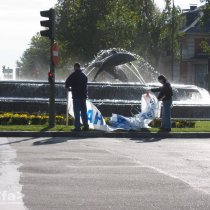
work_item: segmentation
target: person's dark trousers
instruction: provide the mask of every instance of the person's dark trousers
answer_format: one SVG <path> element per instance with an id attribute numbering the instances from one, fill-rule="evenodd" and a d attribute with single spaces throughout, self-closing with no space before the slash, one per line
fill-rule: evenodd
<path id="1" fill-rule="evenodd" d="M 76 130 L 80 130 L 81 125 L 80 122 L 80 113 L 81 115 L 81 116 L 84 128 L 88 129 L 89 127 L 88 123 L 87 114 L 86 99 L 73 99 L 73 107 L 75 119 L 74 123 L 75 127 Z"/>
<path id="2" fill-rule="evenodd" d="M 172 100 L 165 100 L 167 101 L 163 101 L 162 117 L 162 125 L 161 127 L 165 129 L 171 129 L 171 110 Z"/>

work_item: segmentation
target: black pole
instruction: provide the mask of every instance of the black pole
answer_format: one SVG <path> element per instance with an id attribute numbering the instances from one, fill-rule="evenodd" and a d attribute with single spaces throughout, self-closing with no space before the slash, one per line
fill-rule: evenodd
<path id="1" fill-rule="evenodd" d="M 209 92 L 210 90 L 210 57 L 208 57 L 208 68 L 207 81 L 207 86 Z"/>
<path id="2" fill-rule="evenodd" d="M 46 37 L 48 37 L 50 40 L 50 71 L 48 76 L 49 84 L 49 125 L 50 127 L 54 127 L 55 125 L 55 66 L 53 60 L 53 49 L 55 37 L 55 10 L 51 8 L 51 9 L 43 11 L 40 11 L 40 15 L 43 17 L 45 17 L 49 18 L 48 20 L 44 20 L 40 21 L 41 26 L 43 26 L 47 29 L 40 31 L 40 35 Z"/>
<path id="3" fill-rule="evenodd" d="M 53 76 L 52 75 L 52 79 L 49 80 L 50 86 L 50 90 L 49 107 L 49 125 L 50 127 L 54 127 L 55 125 L 55 65 L 53 61 L 53 49 L 55 38 L 55 13 L 54 9 L 51 9 L 51 21 L 52 21 L 51 25 L 51 29 L 50 46 L 50 72 Z"/>
<path id="4" fill-rule="evenodd" d="M 51 39 L 50 48 L 50 73 L 52 73 L 53 77 L 50 81 L 49 79 L 50 92 L 49 103 L 49 125 L 50 127 L 54 127 L 55 125 L 55 67 L 53 61 L 53 51 L 54 39 Z"/>
<path id="5" fill-rule="evenodd" d="M 174 2 L 173 0 L 172 15 L 172 30 L 171 45 L 171 49 L 172 47 L 171 52 L 171 79 L 173 82 L 174 78 L 174 60 L 175 56 L 174 55 L 174 36 L 175 30 L 174 26 L 175 28 L 174 17 L 175 19 L 174 15 L 174 11 L 175 7 Z"/>

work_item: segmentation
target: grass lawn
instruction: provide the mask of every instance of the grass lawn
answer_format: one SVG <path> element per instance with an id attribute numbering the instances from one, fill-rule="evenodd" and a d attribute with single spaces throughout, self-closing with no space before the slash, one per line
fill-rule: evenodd
<path id="1" fill-rule="evenodd" d="M 0 125 L 0 131 L 38 131 L 36 132 L 44 131 L 69 131 L 74 128 L 72 127 L 74 126 L 57 125 L 53 128 L 49 128 L 48 125 Z M 210 121 L 196 121 L 196 123 L 195 128 L 172 128 L 172 132 L 210 132 Z M 152 128 L 147 130 L 150 132 L 158 132 L 158 129 L 154 128 Z"/>

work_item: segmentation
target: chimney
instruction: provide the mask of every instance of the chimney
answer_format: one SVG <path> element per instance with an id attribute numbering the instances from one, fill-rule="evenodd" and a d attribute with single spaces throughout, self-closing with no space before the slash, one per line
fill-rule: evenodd
<path id="1" fill-rule="evenodd" d="M 190 4 L 190 11 L 192 11 L 196 9 L 197 9 L 197 4 Z"/>

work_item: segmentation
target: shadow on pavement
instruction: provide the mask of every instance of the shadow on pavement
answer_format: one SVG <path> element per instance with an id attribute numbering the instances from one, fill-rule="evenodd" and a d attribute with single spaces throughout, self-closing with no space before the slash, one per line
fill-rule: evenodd
<path id="1" fill-rule="evenodd" d="M 36 146 L 50 144 L 54 144 L 63 143 L 68 141 L 77 140 L 88 139 L 88 137 L 74 137 L 76 138 L 68 137 L 44 137 L 42 138 L 46 138 L 45 139 L 38 141 L 33 142 L 32 146 L 33 145 Z M 43 137 L 34 137 L 27 138 L 21 137 L 21 139 L 19 140 L 11 141 L 7 143 L 0 144 L 0 146 L 10 145 L 24 142 L 33 140 L 41 138 Z"/>
<path id="2" fill-rule="evenodd" d="M 66 142 L 71 139 L 68 138 L 50 138 L 42 140 L 34 142 L 33 141 L 33 146 L 39 146 L 43 145 L 56 144 L 57 144 Z"/>
<path id="3" fill-rule="evenodd" d="M 49 138 L 42 140 L 33 142 L 33 144 L 31 145 L 35 146 L 39 146 L 53 144 L 57 144 L 64 143 L 70 141 L 77 140 L 88 139 L 88 136 L 87 138 L 85 137 L 80 137 L 82 138 L 78 137 L 74 138 L 64 137 L 51 137 L 53 138 Z"/>
<path id="4" fill-rule="evenodd" d="M 151 143 L 158 142 L 164 139 L 165 138 L 132 138 L 129 140 L 135 141 L 137 143 Z"/>
<path id="5" fill-rule="evenodd" d="M 0 144 L 0 146 L 8 145 L 13 144 L 19 143 L 32 140 L 36 139 L 36 137 L 32 137 L 30 138 L 24 139 L 26 138 L 22 139 L 21 137 L 21 140 L 8 142 L 9 143 Z M 13 138 L 14 138 L 14 137 L 13 136 Z"/>

